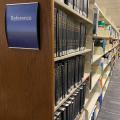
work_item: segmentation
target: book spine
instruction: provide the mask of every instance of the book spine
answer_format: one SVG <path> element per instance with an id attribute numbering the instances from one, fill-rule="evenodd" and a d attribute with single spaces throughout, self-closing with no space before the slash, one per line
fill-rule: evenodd
<path id="1" fill-rule="evenodd" d="M 80 26 L 78 22 L 77 21 L 76 28 L 77 35 L 76 40 L 76 51 L 79 51 L 79 47 L 80 35 Z"/>
<path id="2" fill-rule="evenodd" d="M 79 82 L 81 82 L 82 78 L 82 56 L 80 54 L 79 59 Z"/>
<path id="3" fill-rule="evenodd" d="M 58 110 L 55 114 L 55 119 L 53 120 L 62 120 L 61 116 L 61 112 L 59 111 Z"/>
<path id="4" fill-rule="evenodd" d="M 77 0 L 73 0 L 74 5 L 72 6 L 74 6 L 74 10 L 77 11 Z"/>
<path id="5" fill-rule="evenodd" d="M 59 89 L 60 97 L 60 102 L 63 98 L 63 93 L 62 89 L 63 85 L 62 82 L 63 84 L 62 77 L 62 63 L 59 63 L 59 85 L 58 86 L 60 90 Z"/>
<path id="6" fill-rule="evenodd" d="M 57 8 L 54 8 L 54 57 L 56 57 L 57 47 L 57 35 L 56 37 L 57 33 L 57 25 L 56 27 L 57 23 L 57 18 L 56 20 L 57 16 Z"/>
<path id="7" fill-rule="evenodd" d="M 84 77 L 84 73 L 85 63 L 85 56 L 84 55 L 80 56 L 83 58 L 80 59 L 82 59 L 81 63 L 82 61 L 81 66 L 82 64 L 81 71 L 82 71 L 81 74 L 82 79 Z"/>
<path id="8" fill-rule="evenodd" d="M 62 68 L 62 95 L 64 99 L 65 97 L 65 76 L 64 78 L 65 74 L 64 76 L 65 71 L 64 62 L 62 62 L 61 68 L 62 66 L 61 70 Z"/>
<path id="9" fill-rule="evenodd" d="M 65 68 L 64 73 L 65 85 L 65 97 L 68 93 L 68 83 L 67 85 L 68 80 L 67 75 L 68 69 L 68 65 L 67 61 L 64 61 L 64 70 Z"/>
<path id="10" fill-rule="evenodd" d="M 86 18 L 86 6 L 87 8 L 86 4 L 87 0 L 83 0 L 83 9 L 82 13 Z"/>
<path id="11" fill-rule="evenodd" d="M 77 0 L 76 3 L 76 11 L 79 12 L 80 12 L 80 0 Z"/>
<path id="12" fill-rule="evenodd" d="M 77 31 L 76 22 L 74 22 L 74 36 L 75 44 L 74 49 L 75 47 L 75 51 L 77 51 Z"/>
<path id="13" fill-rule="evenodd" d="M 86 83 L 84 83 L 83 86 L 83 106 L 85 104 L 85 100 L 86 90 Z"/>
<path id="14" fill-rule="evenodd" d="M 67 83 L 68 88 L 68 92 L 69 92 L 72 90 L 70 89 L 71 85 L 71 60 L 68 60 L 68 71 L 67 76 L 68 80 L 67 81 L 68 85 Z"/>
<path id="15" fill-rule="evenodd" d="M 82 110 L 83 106 L 83 86 L 81 86 L 80 89 L 80 112 Z"/>
<path id="16" fill-rule="evenodd" d="M 59 40 L 59 56 L 62 56 L 62 12 L 59 8 L 59 22 L 58 20 L 59 24 L 59 36 L 58 34 Z"/>
<path id="17" fill-rule="evenodd" d="M 62 37 L 63 41 L 63 55 L 66 55 L 67 54 L 66 50 L 67 52 L 67 35 L 66 37 L 67 33 L 67 30 L 66 32 L 67 26 L 66 28 L 67 24 L 67 17 L 66 13 L 63 13 L 63 28 L 62 26 L 63 30 L 62 33 L 63 31 L 62 35 L 63 33 L 63 39 Z"/>
<path id="18" fill-rule="evenodd" d="M 59 55 L 59 12 L 57 8 L 57 10 L 56 13 L 57 11 L 56 16 L 56 57 L 60 56 Z"/>
<path id="19" fill-rule="evenodd" d="M 76 50 L 76 40 L 74 38 L 74 23 L 75 23 L 73 19 L 72 22 L 72 52 L 75 52 Z"/>
<path id="20" fill-rule="evenodd" d="M 79 12 L 79 8 L 80 0 L 76 0 L 76 11 Z"/>
<path id="21" fill-rule="evenodd" d="M 55 103 L 57 106 L 62 99 L 62 74 L 61 63 L 57 63 L 56 66 L 55 70 L 56 69 L 55 83 L 55 97 L 56 95 L 55 99 Z"/>
<path id="22" fill-rule="evenodd" d="M 70 27 L 69 30 L 70 28 L 69 32 L 70 30 L 69 35 L 69 53 L 72 53 L 72 21 L 70 17 L 70 25 L 69 23 Z"/>
<path id="23" fill-rule="evenodd" d="M 73 0 L 67 0 L 69 1 L 68 4 L 70 7 L 71 8 L 73 9 L 74 5 L 74 4 Z"/>
<path id="24" fill-rule="evenodd" d="M 88 26 L 84 25 L 84 46 L 83 44 L 84 50 L 86 48 L 86 44 L 87 36 L 87 27 Z"/>
<path id="25" fill-rule="evenodd" d="M 79 56 L 77 56 L 76 59 L 76 81 L 77 85 L 76 83 L 77 86 L 80 80 L 79 79 Z"/>
<path id="26" fill-rule="evenodd" d="M 69 17 L 67 17 L 67 54 L 69 54 L 69 40 L 70 42 L 69 38 L 70 26 Z"/>
<path id="27" fill-rule="evenodd" d="M 79 46 L 79 50 L 83 50 L 81 49 L 82 47 L 82 42 L 83 38 L 82 27 L 82 23 L 80 23 L 80 33 Z"/>
<path id="28" fill-rule="evenodd" d="M 74 72 L 75 68 L 74 70 L 75 65 L 75 61 L 74 63 L 75 58 L 73 58 L 71 62 L 71 69 L 72 79 L 71 77 L 72 81 L 72 87 L 71 88 L 73 89 L 75 84 L 74 83 Z"/>
<path id="29" fill-rule="evenodd" d="M 81 23 L 81 43 L 80 47 L 82 47 L 79 49 L 84 50 L 85 49 L 86 39 L 86 31 L 87 33 L 85 24 Z"/>
<path id="30" fill-rule="evenodd" d="M 55 105 L 57 105 L 57 102 L 59 97 L 58 93 L 59 95 L 58 88 L 58 64 L 56 64 L 55 67 Z"/>
<path id="31" fill-rule="evenodd" d="M 84 9 L 83 8 L 84 4 L 84 0 L 80 0 L 80 14 L 83 15 L 83 11 Z"/>
<path id="32" fill-rule="evenodd" d="M 65 16 L 63 10 L 62 12 L 62 55 L 65 55 L 65 38 L 64 34 L 65 30 L 64 32 L 65 26 L 64 28 L 65 24 L 64 26 L 65 22 Z"/>
<path id="33" fill-rule="evenodd" d="M 64 3 L 68 5 L 69 1 L 68 3 L 69 0 L 64 0 Z"/>

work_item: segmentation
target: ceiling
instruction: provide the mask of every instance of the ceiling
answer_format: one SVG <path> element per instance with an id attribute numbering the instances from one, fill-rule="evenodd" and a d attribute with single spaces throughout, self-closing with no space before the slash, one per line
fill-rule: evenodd
<path id="1" fill-rule="evenodd" d="M 120 0 L 96 0 L 96 2 L 101 9 L 105 14 L 107 16 L 108 16 L 109 19 L 119 28 L 120 28 Z"/>

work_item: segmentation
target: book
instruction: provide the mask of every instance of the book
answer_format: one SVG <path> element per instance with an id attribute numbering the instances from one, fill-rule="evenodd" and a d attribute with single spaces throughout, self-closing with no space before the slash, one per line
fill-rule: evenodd
<path id="1" fill-rule="evenodd" d="M 55 112 L 55 116 L 54 120 L 62 120 L 61 116 L 61 112 L 60 111 L 56 111 L 58 112 Z"/>
<path id="2" fill-rule="evenodd" d="M 84 0 L 80 0 L 80 10 L 79 11 L 82 16 L 83 14 L 84 8 L 83 10 L 84 6 L 83 8 L 84 4 Z"/>
<path id="3" fill-rule="evenodd" d="M 56 12 L 56 33 L 55 31 L 56 35 L 56 43 L 55 41 L 56 45 L 55 44 L 56 47 L 56 57 L 60 56 L 59 53 L 59 12 L 57 8 L 55 9 L 57 9 Z"/>
<path id="4" fill-rule="evenodd" d="M 88 17 L 88 10 L 89 4 L 89 0 L 83 0 L 83 15 L 86 17 Z"/>
<path id="5" fill-rule="evenodd" d="M 80 110 L 84 109 L 83 108 L 84 103 L 83 105 L 84 102 L 84 95 L 83 90 L 83 86 L 81 86 L 80 89 Z"/>
<path id="6" fill-rule="evenodd" d="M 66 55 L 67 53 L 67 35 L 66 31 L 67 27 L 67 14 L 64 12 L 63 11 L 62 18 L 62 36 L 63 34 L 62 38 L 63 42 L 62 41 L 63 45 L 63 55 Z"/>
<path id="7" fill-rule="evenodd" d="M 70 0 L 64 0 L 64 3 L 68 5 L 69 1 Z"/>
<path id="8" fill-rule="evenodd" d="M 77 0 L 73 0 L 73 9 L 78 12 L 77 9 Z"/>
<path id="9" fill-rule="evenodd" d="M 75 92 L 72 96 L 70 96 L 68 100 L 55 112 L 55 117 L 54 117 L 55 119 L 53 120 L 60 120 L 58 119 L 63 120 L 75 120 L 78 115 L 80 115 L 82 109 L 83 109 L 85 98 L 86 87 L 86 83 L 82 83 L 84 84 L 80 86 Z"/>
<path id="10" fill-rule="evenodd" d="M 75 0 L 68 0 L 68 3 L 69 7 L 73 9 L 74 7 L 74 2 L 73 1 Z"/>
<path id="11" fill-rule="evenodd" d="M 74 78 L 75 76 L 74 80 L 75 84 L 74 82 L 75 86 L 77 86 L 79 82 L 79 58 L 80 57 L 76 56 L 75 63 L 75 67 L 74 74 L 75 74 Z"/>
<path id="12" fill-rule="evenodd" d="M 54 8 L 54 55 L 55 57 L 59 57 L 72 53 L 77 52 L 81 50 L 84 50 L 86 45 L 86 36 L 87 28 L 85 24 L 81 22 L 81 23 L 75 19 L 71 18 L 71 16 L 70 16 L 65 12 L 60 9 L 56 8 Z"/>
<path id="13" fill-rule="evenodd" d="M 71 53 L 70 52 L 70 48 L 71 50 L 70 45 L 70 31 L 71 33 L 70 29 L 71 31 L 70 26 L 70 19 L 71 18 L 67 17 L 67 54 Z"/>
<path id="14" fill-rule="evenodd" d="M 80 31 L 81 29 L 81 37 L 80 46 L 80 50 L 84 50 L 85 49 L 86 41 L 86 31 L 87 33 L 86 29 L 86 25 L 83 23 L 81 23 L 80 27 L 81 27 Z"/>
<path id="15" fill-rule="evenodd" d="M 59 44 L 58 49 L 59 50 L 58 53 L 59 53 L 58 56 L 62 56 L 63 53 L 62 48 L 62 41 L 63 43 L 62 38 L 62 12 L 59 8 L 58 13 L 58 19 L 59 17 L 58 22 L 58 33 L 59 31 L 58 38 L 59 43 L 58 46 Z"/>
<path id="16" fill-rule="evenodd" d="M 59 64 L 56 64 L 56 66 L 55 70 L 56 68 L 55 73 L 55 105 L 59 104 L 59 103 L 62 99 L 62 91 L 63 93 L 62 88 L 62 70 L 61 63 L 57 63 Z"/>
<path id="17" fill-rule="evenodd" d="M 94 8 L 94 12 L 93 23 L 93 34 L 97 34 L 98 29 L 98 25 L 99 15 L 99 10 L 96 8 Z"/>
<path id="18" fill-rule="evenodd" d="M 56 27 L 57 23 L 57 8 L 54 8 L 54 57 L 58 56 L 56 55 L 57 51 L 57 46 L 56 48 L 57 42 L 57 35 L 56 37 L 57 33 L 57 25 Z"/>
<path id="19" fill-rule="evenodd" d="M 83 44 L 84 50 L 86 48 L 86 44 L 87 34 L 87 28 L 85 24 L 84 25 L 84 40 Z"/>
<path id="20" fill-rule="evenodd" d="M 66 113 L 66 108 L 62 106 L 63 107 L 60 107 L 58 111 L 61 113 L 61 117 L 62 119 L 60 120 L 66 120 L 66 116 L 67 118 Z"/>
<path id="21" fill-rule="evenodd" d="M 82 82 L 82 79 L 84 75 L 84 71 L 85 57 L 84 55 L 80 55 L 78 56 L 77 56 L 64 60 L 59 61 L 55 63 L 55 105 L 58 105 L 60 101 L 66 97 L 71 91 L 72 90 Z"/>

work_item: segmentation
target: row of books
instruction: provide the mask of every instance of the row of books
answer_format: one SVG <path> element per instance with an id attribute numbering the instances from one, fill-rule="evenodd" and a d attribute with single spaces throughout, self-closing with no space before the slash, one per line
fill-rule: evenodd
<path id="1" fill-rule="evenodd" d="M 54 44 L 55 48 L 54 49 L 55 57 L 58 57 L 78 51 L 83 50 L 84 47 L 85 49 L 86 43 L 86 35 L 87 29 L 86 24 L 81 22 L 81 23 L 74 19 L 66 13 L 60 9 L 56 8 L 54 8 Z"/>
<path id="2" fill-rule="evenodd" d="M 97 34 L 98 36 L 111 37 L 119 39 L 119 35 L 116 31 L 112 26 L 113 25 L 110 25 L 106 24 L 106 22 L 102 20 L 100 20 L 99 13 L 100 15 L 98 8 L 94 8 L 94 12 L 93 27 L 93 34 Z"/>
<path id="3" fill-rule="evenodd" d="M 106 49 L 106 44 L 107 46 L 106 40 L 99 40 L 97 38 L 94 42 L 94 54 L 96 54 L 100 55 L 105 53 Z"/>
<path id="4" fill-rule="evenodd" d="M 86 16 L 84 17 L 88 17 L 88 12 L 89 4 L 89 0 L 59 0 L 69 6 L 71 8 L 80 13 L 80 14 Z"/>
<path id="5" fill-rule="evenodd" d="M 81 88 L 78 88 L 74 94 L 59 108 L 55 113 L 54 120 L 75 120 L 75 119 L 80 113 L 84 106 L 85 100 L 86 87 L 86 83 L 82 83 L 84 84 L 79 87 Z"/>
<path id="6" fill-rule="evenodd" d="M 83 81 L 82 80 L 84 74 L 84 70 L 85 56 L 83 55 L 79 55 L 81 56 L 78 56 L 68 59 L 61 61 L 55 63 L 55 105 L 58 105 L 61 100 L 67 96 L 65 95 L 68 95 L 71 91 L 72 90 L 79 84 Z"/>
<path id="7" fill-rule="evenodd" d="M 106 44 L 106 40 L 102 39 L 104 40 L 100 40 L 96 39 L 94 43 L 94 46 L 97 47 L 102 47 L 104 50 L 105 51 Z"/>

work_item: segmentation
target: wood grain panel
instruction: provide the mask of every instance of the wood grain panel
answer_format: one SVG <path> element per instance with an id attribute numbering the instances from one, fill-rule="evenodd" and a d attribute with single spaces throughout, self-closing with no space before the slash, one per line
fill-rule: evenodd
<path id="1" fill-rule="evenodd" d="M 11 3 L 24 2 L 30 2 L 32 1 L 30 0 L 0 0 L 0 120 L 52 120 L 53 104 L 53 50 L 53 17 L 53 0 L 36 0 L 31 2 L 40 2 L 40 43 L 41 49 L 38 51 L 27 50 L 9 49 L 7 46 L 7 42 L 5 32 L 5 4 Z"/>

